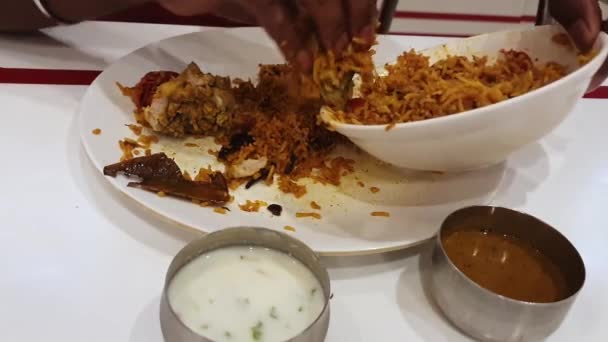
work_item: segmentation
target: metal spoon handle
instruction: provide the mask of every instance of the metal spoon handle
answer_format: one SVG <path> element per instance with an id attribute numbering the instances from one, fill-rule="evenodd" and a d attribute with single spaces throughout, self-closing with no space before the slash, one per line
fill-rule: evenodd
<path id="1" fill-rule="evenodd" d="M 549 25 L 556 24 L 556 20 L 552 17 L 549 11 L 549 0 L 539 0 L 539 2 L 536 16 L 536 20 L 535 24 L 538 25 Z"/>

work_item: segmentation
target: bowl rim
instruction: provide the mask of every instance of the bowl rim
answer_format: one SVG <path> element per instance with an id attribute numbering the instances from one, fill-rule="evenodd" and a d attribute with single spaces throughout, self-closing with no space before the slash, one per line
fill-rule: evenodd
<path id="1" fill-rule="evenodd" d="M 219 249 L 240 246 L 252 246 L 271 249 L 278 252 L 283 253 L 300 262 L 310 271 L 323 287 L 323 280 L 318 277 L 307 265 L 296 257 L 278 249 L 261 244 L 249 243 L 243 243 L 236 240 L 233 243 L 210 249 L 200 250 L 190 256 L 189 260 L 180 266 L 173 272 L 173 276 L 169 277 L 171 267 L 177 256 L 187 249 L 191 245 L 195 244 L 212 236 L 221 235 L 231 232 L 242 230 L 253 230 L 258 232 L 275 234 L 282 238 L 303 248 L 305 252 L 311 254 L 322 271 L 323 275 L 327 277 L 327 285 L 329 292 L 325 297 L 323 308 L 314 320 L 303 330 L 283 342 L 288 342 L 312 330 L 322 318 L 330 309 L 330 302 L 333 296 L 331 288 L 331 280 L 326 268 L 321 262 L 318 254 L 302 241 L 285 233 L 264 227 L 250 226 L 238 226 L 236 227 L 230 227 L 214 232 L 206 234 L 189 242 L 185 245 L 174 255 L 170 264 L 166 272 L 162 295 L 166 301 L 169 312 L 176 320 L 180 326 L 196 336 L 198 336 L 206 340 L 213 342 L 211 338 L 200 334 L 196 332 L 183 322 L 176 313 L 168 297 L 169 288 L 172 281 L 180 270 L 194 259 L 202 255 Z"/>
<path id="2" fill-rule="evenodd" d="M 481 115 L 485 115 L 487 111 L 494 110 L 513 104 L 514 101 L 523 101 L 529 98 L 549 91 L 567 81 L 578 76 L 589 69 L 597 66 L 598 70 L 603 61 L 608 57 L 608 34 L 601 31 L 595 43 L 599 45 L 598 53 L 589 62 L 563 77 L 551 83 L 516 97 L 486 106 L 450 115 L 409 122 L 395 123 L 388 132 L 385 128 L 391 124 L 376 124 L 370 125 L 346 123 L 331 118 L 328 120 L 321 119 L 325 124 L 342 133 L 348 136 L 349 134 L 343 132 L 347 130 L 354 133 L 383 131 L 385 133 L 390 133 L 401 129 L 423 127 L 441 122 L 446 124 L 454 120 L 469 119 Z M 546 25 L 528 28 L 500 31 L 478 35 L 456 40 L 465 41 L 469 40 L 478 39 L 482 37 L 489 37 L 495 34 L 503 34 L 511 32 L 521 32 L 537 30 L 553 30 L 557 27 L 562 31 L 561 26 Z M 325 111 L 334 113 L 331 108 L 325 106 L 321 108 L 321 113 Z M 419 51 L 423 52 L 436 47 L 436 46 L 425 49 Z M 441 45 L 453 43 L 455 40 L 452 40 L 447 43 L 442 43 Z"/>
<path id="3" fill-rule="evenodd" d="M 533 215 L 517 210 L 499 206 L 485 205 L 475 205 L 461 208 L 452 212 L 443 220 L 439 230 L 436 235 L 435 240 L 436 245 L 451 267 L 461 277 L 470 285 L 488 295 L 493 296 L 517 305 L 523 305 L 529 307 L 545 307 L 560 306 L 573 301 L 578 295 L 584 287 L 586 283 L 587 275 L 586 267 L 583 259 L 578 250 L 567 237 L 551 225 Z M 441 239 L 447 220 L 455 214 L 459 212 L 477 208 L 482 208 L 496 210 L 503 210 L 512 215 L 521 215 L 532 219 L 547 229 L 551 230 L 570 245 L 578 258 L 582 266 L 582 280 L 580 286 L 568 296 L 557 301 L 544 303 L 545 302 L 533 302 L 514 299 L 497 293 L 486 288 L 477 283 L 456 266 L 445 250 Z"/>

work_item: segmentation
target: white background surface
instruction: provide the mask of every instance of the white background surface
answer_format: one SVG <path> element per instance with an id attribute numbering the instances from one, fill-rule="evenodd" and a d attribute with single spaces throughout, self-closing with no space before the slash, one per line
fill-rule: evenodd
<path id="1" fill-rule="evenodd" d="M 165 270 L 174 254 L 193 236 L 180 231 L 123 198 L 91 166 L 80 145 L 76 128 L 76 108 L 86 88 L 81 86 L 5 85 L 0 85 L 3 123 L 0 127 L 0 143 L 5 149 L 0 181 L 1 248 L 0 253 L 0 341 L 104 341 L 161 342 L 157 310 Z M 570 118 L 548 138 L 519 152 L 510 159 L 502 188 L 510 193 L 495 204 L 525 210 L 553 224 L 577 246 L 586 263 L 588 275 L 586 285 L 566 320 L 549 341 L 604 341 L 608 333 L 608 248 L 608 219 L 604 211 L 608 198 L 608 154 L 605 150 L 608 100 L 582 100 Z M 325 259 L 331 275 L 334 295 L 328 341 L 457 341 L 468 340 L 448 324 L 430 302 L 425 285 L 428 273 L 428 244 L 410 250 L 371 257 Z M 194 30 L 190 27 L 89 23 L 76 27 L 51 30 L 49 34 L 68 45 L 60 45 L 46 38 L 30 38 L 25 41 L 0 36 L 0 66 L 4 67 L 75 68 L 98 68 L 138 47 L 161 38 Z M 423 44 L 429 40 L 412 38 L 412 43 Z"/>
<path id="2" fill-rule="evenodd" d="M 502 30 L 514 29 L 520 26 L 532 26 L 534 21 L 528 18 L 536 16 L 539 0 L 460 0 L 456 1 L 436 0 L 403 0 L 398 2 L 398 10 L 404 12 L 416 12 L 441 14 L 432 18 L 420 19 L 410 16 L 402 16 L 394 19 L 391 31 L 396 32 L 418 33 L 425 34 L 444 34 L 471 35 Z M 472 21 L 453 15 L 456 14 L 492 16 L 483 20 Z M 608 18 L 608 4 L 600 3 L 604 19 Z M 496 18 L 496 16 L 514 18 L 527 17 L 520 22 L 511 20 L 504 21 L 504 18 Z"/>

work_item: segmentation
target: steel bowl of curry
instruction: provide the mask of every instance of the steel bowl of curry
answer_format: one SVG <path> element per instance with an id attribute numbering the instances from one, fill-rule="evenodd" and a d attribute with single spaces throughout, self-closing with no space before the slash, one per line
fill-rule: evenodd
<path id="1" fill-rule="evenodd" d="M 574 246 L 558 231 L 544 222 L 530 215 L 501 207 L 476 206 L 458 210 L 445 219 L 438 233 L 432 257 L 432 272 L 431 291 L 437 304 L 449 320 L 462 331 L 479 340 L 490 341 L 542 341 L 558 328 L 575 300 L 585 281 L 585 268 L 582 258 Z"/>

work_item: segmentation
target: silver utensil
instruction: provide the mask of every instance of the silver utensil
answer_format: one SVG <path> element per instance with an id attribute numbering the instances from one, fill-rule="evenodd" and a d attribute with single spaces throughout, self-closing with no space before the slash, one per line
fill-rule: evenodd
<path id="1" fill-rule="evenodd" d="M 283 252 L 300 261 L 310 269 L 320 282 L 325 296 L 325 304 L 323 310 L 315 321 L 304 331 L 286 342 L 320 342 L 324 340 L 328 329 L 330 314 L 329 301 L 331 294 L 329 275 L 314 252 L 302 242 L 285 234 L 265 228 L 239 227 L 222 230 L 209 234 L 186 245 L 174 258 L 167 272 L 161 300 L 160 313 L 161 328 L 166 342 L 214 342 L 209 339 L 199 335 L 194 332 L 181 322 L 171 307 L 167 294 L 168 287 L 174 277 L 180 269 L 190 261 L 203 253 L 224 247 L 245 245 L 263 247 Z"/>
<path id="2" fill-rule="evenodd" d="M 585 267 L 580 255 L 572 244 L 559 232 L 547 224 L 532 216 L 505 208 L 484 206 L 478 206 L 461 209 L 448 216 L 443 223 L 436 239 L 432 259 L 432 273 L 431 290 L 438 305 L 452 323 L 464 332 L 477 339 L 487 341 L 539 341 L 544 339 L 559 327 L 583 286 L 585 279 Z M 480 286 L 458 269 L 447 255 L 442 243 L 442 237 L 455 231 L 473 228 L 488 228 L 498 233 L 514 236 L 530 243 L 558 266 L 565 278 L 569 290 L 564 300 L 548 303 L 538 303 L 519 301 L 496 294 Z"/>

